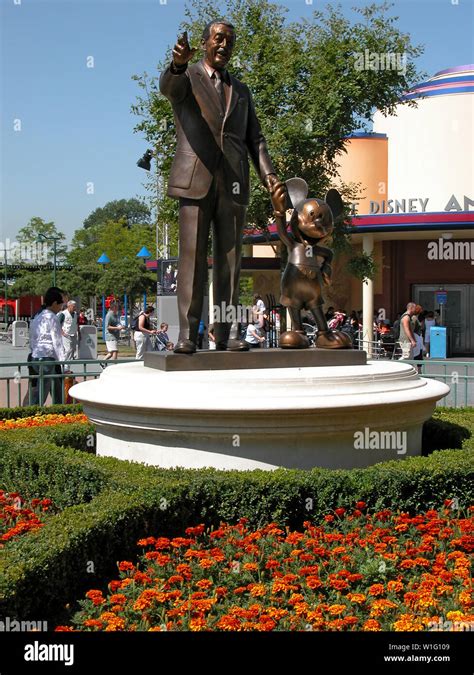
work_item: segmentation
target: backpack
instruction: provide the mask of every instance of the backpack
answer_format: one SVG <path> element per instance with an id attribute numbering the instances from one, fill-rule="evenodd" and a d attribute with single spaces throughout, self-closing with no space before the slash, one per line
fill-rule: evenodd
<path id="1" fill-rule="evenodd" d="M 138 331 L 139 329 L 139 318 L 142 314 L 142 312 L 141 312 L 132 320 L 131 329 L 134 331 Z"/>

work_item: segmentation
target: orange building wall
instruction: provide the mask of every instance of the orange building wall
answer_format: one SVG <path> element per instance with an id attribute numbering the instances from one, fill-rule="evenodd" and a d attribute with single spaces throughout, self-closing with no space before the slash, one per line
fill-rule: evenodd
<path id="1" fill-rule="evenodd" d="M 359 195 L 360 199 L 357 203 L 357 214 L 369 214 L 370 201 L 381 201 L 387 199 L 388 189 L 388 138 L 352 138 L 347 141 L 346 146 L 347 153 L 342 154 L 338 159 L 340 180 L 344 183 L 361 183 Z"/>

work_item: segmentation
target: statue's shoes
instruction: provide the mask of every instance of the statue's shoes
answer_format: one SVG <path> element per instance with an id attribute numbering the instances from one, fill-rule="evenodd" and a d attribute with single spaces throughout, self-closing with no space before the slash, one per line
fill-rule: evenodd
<path id="1" fill-rule="evenodd" d="M 238 339 L 232 338 L 227 340 L 227 342 L 223 341 L 224 342 L 218 342 L 216 346 L 216 351 L 248 351 L 249 347 L 245 341 Z"/>
<path id="2" fill-rule="evenodd" d="M 280 348 L 289 349 L 303 349 L 308 348 L 310 344 L 309 340 L 304 332 L 300 331 L 286 331 L 280 335 L 279 346 Z"/>
<path id="3" fill-rule="evenodd" d="M 196 344 L 187 338 L 183 340 L 179 340 L 176 344 L 174 348 L 174 353 L 180 353 L 191 354 L 196 352 Z"/>
<path id="4" fill-rule="evenodd" d="M 352 341 L 349 336 L 341 331 L 329 331 L 325 332 L 318 332 L 315 346 L 319 348 L 334 349 L 342 349 L 353 348 Z"/>

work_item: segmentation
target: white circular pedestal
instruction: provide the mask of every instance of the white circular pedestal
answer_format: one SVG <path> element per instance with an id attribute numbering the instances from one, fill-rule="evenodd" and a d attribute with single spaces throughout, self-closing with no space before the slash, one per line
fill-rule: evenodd
<path id="1" fill-rule="evenodd" d="M 97 427 L 97 454 L 164 467 L 239 469 L 311 468 L 316 467 L 341 468 L 362 467 L 390 459 L 399 459 L 420 453 L 422 424 L 431 416 L 437 401 L 449 392 L 449 386 L 434 380 L 420 378 L 414 368 L 407 363 L 374 361 L 362 366 L 272 368 L 260 370 L 182 371 L 168 372 L 146 367 L 141 362 L 109 366 L 97 380 L 76 384 L 69 393 L 84 405 L 84 411 Z"/>

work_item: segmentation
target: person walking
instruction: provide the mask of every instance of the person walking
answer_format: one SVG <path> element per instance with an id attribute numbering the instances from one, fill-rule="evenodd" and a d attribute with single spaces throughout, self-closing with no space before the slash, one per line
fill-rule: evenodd
<path id="1" fill-rule="evenodd" d="M 145 351 L 151 351 L 151 345 L 150 336 L 154 335 L 158 332 L 152 329 L 150 318 L 154 311 L 154 306 L 147 306 L 144 311 L 139 314 L 136 321 L 136 327 L 134 331 L 134 338 L 136 349 L 136 359 L 139 360 L 144 358 Z"/>
<path id="2" fill-rule="evenodd" d="M 73 300 L 69 300 L 65 309 L 58 313 L 58 319 L 61 326 L 62 332 L 65 355 L 65 361 L 76 359 L 76 352 L 80 339 L 78 317 L 76 309 L 76 302 Z"/>
<path id="3" fill-rule="evenodd" d="M 429 311 L 426 315 L 424 325 L 425 330 L 424 331 L 424 341 L 426 356 L 428 359 L 430 355 L 430 332 L 431 328 L 435 326 L 436 324 L 435 316 L 433 311 Z"/>
<path id="4" fill-rule="evenodd" d="M 416 304 L 413 302 L 409 302 L 406 307 L 406 311 L 402 316 L 400 320 L 400 331 L 398 340 L 400 344 L 402 352 L 400 359 L 413 359 L 413 352 L 416 345 L 416 341 L 411 322 L 411 317 L 415 314 L 416 308 Z"/>
<path id="5" fill-rule="evenodd" d="M 119 306 L 117 301 L 111 301 L 108 312 L 105 318 L 105 336 L 107 353 L 103 361 L 112 360 L 117 360 L 118 356 L 118 340 L 122 326 L 119 315 Z"/>
<path id="6" fill-rule="evenodd" d="M 423 314 L 423 310 L 421 306 L 417 304 L 415 308 L 415 311 L 410 320 L 412 329 L 416 343 L 413 353 L 413 360 L 423 360 L 423 353 L 424 347 L 422 333 L 423 335 L 423 327 L 424 321 Z M 418 366 L 419 371 L 422 366 Z"/>
<path id="7" fill-rule="evenodd" d="M 44 296 L 44 308 L 35 316 L 30 325 L 31 369 L 38 377 L 36 384 L 31 383 L 31 401 L 33 405 L 44 405 L 51 390 L 53 403 L 62 403 L 62 378 L 58 377 L 52 378 L 51 375 L 61 374 L 61 366 L 57 363 L 65 360 L 65 351 L 63 341 L 63 335 L 57 315 L 62 310 L 64 303 L 64 294 L 60 289 L 53 287 L 47 290 Z M 40 400 L 40 381 L 43 375 L 43 392 Z"/>

